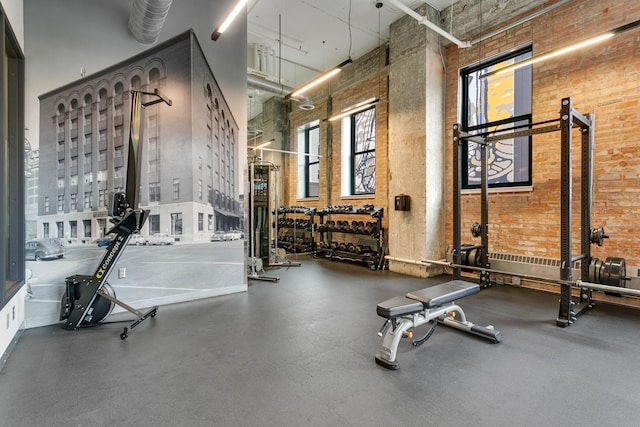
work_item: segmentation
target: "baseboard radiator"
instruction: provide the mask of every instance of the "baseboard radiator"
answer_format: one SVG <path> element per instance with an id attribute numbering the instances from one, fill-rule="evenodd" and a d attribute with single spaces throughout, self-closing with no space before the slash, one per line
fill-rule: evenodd
<path id="1" fill-rule="evenodd" d="M 551 280 L 560 280 L 560 260 L 551 258 L 501 253 L 489 253 L 488 258 L 492 269 L 500 271 L 509 272 L 515 275 L 528 276 L 533 276 Z M 575 279 L 580 278 L 581 270 L 580 261 L 575 261 L 572 267 L 572 274 Z"/>

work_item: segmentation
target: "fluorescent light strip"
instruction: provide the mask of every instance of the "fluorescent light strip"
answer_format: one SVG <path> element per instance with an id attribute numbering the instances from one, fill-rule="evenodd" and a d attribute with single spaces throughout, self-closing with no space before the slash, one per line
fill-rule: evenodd
<path id="1" fill-rule="evenodd" d="M 492 75 L 499 75 L 507 73 L 523 67 L 547 60 L 559 56 L 569 53 L 614 37 L 614 33 L 607 33 L 588 40 L 539 56 L 504 67 L 487 73 L 482 75 L 481 78 L 485 78 Z"/>
<path id="2" fill-rule="evenodd" d="M 253 147 L 250 148 L 254 150 L 261 149 L 262 149 L 267 146 L 274 142 L 274 140 L 269 140 L 271 141 L 268 141 Z"/>
<path id="3" fill-rule="evenodd" d="M 240 12 L 245 5 L 247 4 L 248 0 L 240 0 L 236 5 L 232 11 L 223 22 L 222 25 L 215 29 L 211 36 L 212 40 L 216 41 L 219 37 L 229 26 Z"/>
<path id="4" fill-rule="evenodd" d="M 315 158 L 321 158 L 324 157 L 320 155 L 301 152 L 297 152 L 284 150 L 276 149 L 262 148 L 261 150 L 280 153 L 297 155 L 300 156 L 305 156 Z"/>
<path id="5" fill-rule="evenodd" d="M 485 78 L 489 76 L 502 74 L 539 62 L 581 49 L 611 38 L 620 33 L 634 28 L 640 26 L 640 19 L 618 27 L 617 27 L 606 33 L 600 35 L 564 48 L 536 57 L 501 68 L 489 72 L 480 76 L 480 78 Z"/>
<path id="6" fill-rule="evenodd" d="M 329 79 L 337 74 L 342 71 L 343 68 L 352 63 L 352 61 L 350 58 L 326 72 L 322 74 L 308 83 L 286 96 L 286 100 L 287 99 L 298 96 L 303 93 L 323 82 Z"/>
<path id="7" fill-rule="evenodd" d="M 371 98 L 356 104 L 343 110 L 343 112 L 337 115 L 333 116 L 328 119 L 330 121 L 334 121 L 361 111 L 363 111 L 378 103 L 380 100 L 377 98 Z"/>

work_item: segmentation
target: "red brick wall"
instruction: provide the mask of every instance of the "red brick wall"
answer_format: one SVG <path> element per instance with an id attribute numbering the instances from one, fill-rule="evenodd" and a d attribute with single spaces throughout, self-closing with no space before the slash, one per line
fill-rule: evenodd
<path id="1" fill-rule="evenodd" d="M 294 101 L 292 111 L 289 116 L 290 150 L 296 151 L 297 128 L 314 120 L 320 120 L 320 182 L 318 198 L 300 200 L 296 198 L 296 156 L 289 156 L 287 160 L 287 175 L 286 198 L 282 204 L 315 207 L 350 204 L 355 207 L 370 204 L 387 209 L 388 200 L 387 179 L 388 162 L 387 139 L 387 69 L 383 63 L 379 64 L 380 58 L 376 49 L 370 53 L 355 61 L 327 85 L 319 88 L 311 94 L 316 109 L 308 111 L 297 109 Z M 336 114 L 348 107 L 371 97 L 377 97 L 381 100 L 376 106 L 376 195 L 368 196 L 341 197 L 342 172 L 341 167 L 341 157 L 342 149 L 340 120 L 328 123 L 328 101 L 331 97 L 332 111 Z M 386 228 L 387 218 L 382 220 Z"/>
<path id="2" fill-rule="evenodd" d="M 533 65 L 533 122 L 558 118 L 561 98 L 571 96 L 575 110 L 583 114 L 595 114 L 595 139 L 592 226 L 602 225 L 610 236 L 603 247 L 592 246 L 592 255 L 604 259 L 608 256 L 624 257 L 628 265 L 640 265 L 640 111 L 640 27 L 620 34 L 612 39 L 574 53 Z M 451 217 L 452 173 L 451 128 L 458 118 L 458 69 L 478 61 L 532 42 L 534 56 L 580 41 L 640 18 L 640 2 L 636 0 L 575 0 L 567 5 L 466 49 L 453 46 L 446 49 L 447 78 L 446 120 L 448 207 L 447 239 L 450 246 L 452 233 Z M 559 258 L 560 254 L 559 182 L 560 178 L 560 133 L 533 136 L 533 192 L 489 194 L 490 251 Z M 579 253 L 579 194 L 580 189 L 579 158 L 579 135 L 574 135 L 574 211 L 573 216 L 574 254 Z M 462 195 L 462 212 L 463 243 L 474 241 L 467 229 L 480 218 L 479 199 L 477 195 Z"/>

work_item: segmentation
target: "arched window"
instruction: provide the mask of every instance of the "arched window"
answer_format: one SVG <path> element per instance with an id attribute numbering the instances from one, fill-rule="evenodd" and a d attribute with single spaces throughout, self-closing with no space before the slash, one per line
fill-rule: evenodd
<path id="1" fill-rule="evenodd" d="M 78 106 L 78 102 L 75 98 L 71 100 L 70 105 L 71 110 L 76 110 Z"/>
<path id="2" fill-rule="evenodd" d="M 60 103 L 57 108 L 57 111 L 59 115 L 60 115 L 64 114 L 65 110 L 64 104 Z"/>
<path id="3" fill-rule="evenodd" d="M 84 106 L 86 107 L 91 105 L 92 103 L 92 98 L 91 94 L 86 94 L 84 98 Z"/>
<path id="4" fill-rule="evenodd" d="M 136 75 L 137 76 L 133 76 L 131 80 L 131 89 L 137 91 L 139 91 L 141 88 L 141 79 L 140 77 Z"/>
<path id="5" fill-rule="evenodd" d="M 149 82 L 156 86 L 160 79 L 160 73 L 158 69 L 156 68 L 154 68 L 150 70 L 149 75 Z"/>
<path id="6" fill-rule="evenodd" d="M 103 89 L 100 89 L 99 94 L 98 96 L 100 101 L 106 100 L 107 98 L 107 90 L 105 88 L 101 88 Z"/>
<path id="7" fill-rule="evenodd" d="M 118 82 L 114 87 L 114 94 L 116 95 L 121 95 L 124 89 L 124 85 L 120 82 Z"/>

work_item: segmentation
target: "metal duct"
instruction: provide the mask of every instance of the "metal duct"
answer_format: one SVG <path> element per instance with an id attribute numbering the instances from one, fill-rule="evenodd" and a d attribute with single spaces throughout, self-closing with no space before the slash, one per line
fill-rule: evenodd
<path id="1" fill-rule="evenodd" d="M 134 0 L 132 6 L 129 19 L 129 29 L 136 40 L 145 45 L 152 45 L 157 42 L 173 0 Z"/>
<path id="2" fill-rule="evenodd" d="M 248 73 L 247 78 L 247 83 L 249 88 L 261 90 L 283 97 L 292 92 L 293 88 L 276 83 L 256 76 Z M 311 99 L 308 95 L 304 94 L 299 96 L 290 98 L 293 100 L 299 102 L 299 108 L 305 110 L 313 110 L 315 107 Z"/>
<path id="3" fill-rule="evenodd" d="M 277 95 L 284 96 L 291 92 L 294 89 L 256 76 L 248 73 L 247 78 L 247 83 L 249 88 L 252 88 L 266 91 Z"/>

